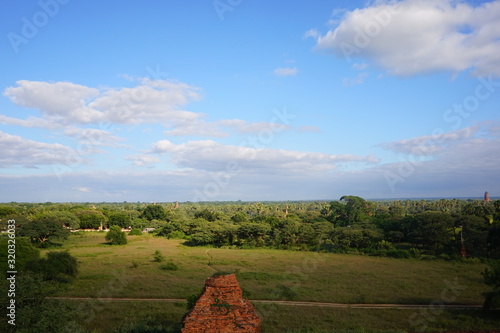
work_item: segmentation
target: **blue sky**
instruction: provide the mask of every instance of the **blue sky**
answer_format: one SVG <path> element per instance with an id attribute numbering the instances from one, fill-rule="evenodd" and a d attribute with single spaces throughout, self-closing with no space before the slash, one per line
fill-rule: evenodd
<path id="1" fill-rule="evenodd" d="M 1 3 L 0 82 L 0 201 L 106 201 L 331 200 L 347 194 L 368 198 L 453 197 L 481 196 L 487 189 L 493 197 L 500 193 L 500 29 L 500 1 L 403 0 L 399 1 L 270 1 L 225 0 L 207 1 L 110 1 L 44 0 Z"/>

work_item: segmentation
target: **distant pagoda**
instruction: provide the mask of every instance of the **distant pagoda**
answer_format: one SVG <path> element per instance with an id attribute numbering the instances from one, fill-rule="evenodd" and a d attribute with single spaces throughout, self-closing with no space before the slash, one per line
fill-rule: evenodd
<path id="1" fill-rule="evenodd" d="M 488 192 L 486 191 L 484 195 L 484 201 L 486 202 L 490 202 L 491 200 Z"/>

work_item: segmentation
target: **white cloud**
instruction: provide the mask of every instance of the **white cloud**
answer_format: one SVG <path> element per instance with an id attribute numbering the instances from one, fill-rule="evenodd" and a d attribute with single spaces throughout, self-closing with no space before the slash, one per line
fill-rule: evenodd
<path id="1" fill-rule="evenodd" d="M 87 123 L 96 122 L 102 119 L 103 113 L 97 110 L 91 108 L 87 105 L 89 100 L 99 95 L 99 90 L 97 89 L 84 86 L 68 82 L 59 82 L 53 83 L 34 81 L 21 80 L 16 82 L 17 87 L 9 87 L 5 89 L 4 95 L 9 98 L 14 104 L 30 108 L 38 109 L 45 118 L 63 123 Z"/>
<path id="2" fill-rule="evenodd" d="M 34 117 L 29 117 L 26 119 L 22 119 L 10 117 L 4 115 L 0 115 L 0 123 L 8 125 L 12 125 L 33 128 L 42 128 L 51 130 L 58 129 L 63 127 L 63 125 L 50 121 L 44 118 Z"/>
<path id="3" fill-rule="evenodd" d="M 368 7 L 347 12 L 337 26 L 323 35 L 307 32 L 309 36 L 316 37 L 318 48 L 328 50 L 350 61 L 358 57 L 374 63 L 394 75 L 408 76 L 421 73 L 439 71 L 449 71 L 455 73 L 471 69 L 475 75 L 484 76 L 491 74 L 500 77 L 500 31 L 498 23 L 500 19 L 500 1 L 496 0 L 479 5 L 475 7 L 463 2 L 451 0 L 405 0 L 397 2 L 388 1 L 378 1 Z"/>
<path id="4" fill-rule="evenodd" d="M 334 155 L 311 152 L 303 152 L 291 151 L 267 148 L 257 148 L 242 146 L 224 145 L 211 140 L 191 141 L 177 145 L 167 140 L 161 140 L 153 145 L 151 153 L 162 154 L 168 154 L 176 165 L 195 169 L 216 170 L 221 170 L 225 169 L 228 163 L 235 163 L 243 167 L 248 171 L 272 173 L 276 171 L 305 172 L 325 171 L 332 170 L 339 164 L 351 162 L 370 163 L 377 163 L 379 160 L 372 156 L 359 156 L 347 154 L 341 155 Z"/>
<path id="5" fill-rule="evenodd" d="M 67 164 L 68 160 L 68 157 L 74 155 L 72 149 L 57 143 L 51 144 L 38 142 L 31 140 L 25 139 L 19 136 L 13 135 L 0 131 L 0 151 L 2 152 L 0 155 L 0 167 L 2 168 L 20 165 L 29 168 L 35 168 L 41 165 Z"/>
<path id="6" fill-rule="evenodd" d="M 308 37 L 317 38 L 319 37 L 319 31 L 318 33 L 317 29 L 311 29 L 307 31 L 306 32 L 304 35 L 305 38 L 310 38 Z"/>
<path id="7" fill-rule="evenodd" d="M 418 156 L 431 156 L 444 151 L 452 145 L 456 145 L 458 143 L 470 138 L 473 135 L 479 131 L 479 126 L 475 126 L 440 134 L 422 136 L 381 144 L 379 146 L 385 149 L 400 153 Z"/>
<path id="8" fill-rule="evenodd" d="M 205 114 L 183 110 L 186 105 L 201 98 L 198 88 L 183 83 L 165 80 L 133 79 L 139 84 L 134 87 L 112 88 L 102 90 L 66 82 L 58 82 L 54 83 L 22 80 L 16 82 L 16 86 L 5 89 L 4 93 L 14 104 L 39 110 L 42 117 L 31 117 L 23 119 L 0 115 L 0 123 L 17 126 L 42 128 L 52 130 L 59 130 L 65 135 L 82 139 L 90 135 L 98 138 L 97 145 L 112 145 L 122 139 L 113 134 L 116 124 L 134 125 L 143 124 L 161 124 L 165 129 L 164 134 L 171 136 L 195 136 L 220 138 L 228 136 L 221 127 L 231 127 L 244 134 L 270 129 L 276 132 L 291 128 L 287 125 L 264 122 L 251 123 L 238 119 L 230 119 L 215 121 L 205 121 Z M 282 74 L 291 76 L 296 69 L 287 68 Z"/>
<path id="9" fill-rule="evenodd" d="M 435 159 L 415 164 L 406 160 L 397 163 L 381 164 L 353 171 L 339 170 L 333 172 L 297 168 L 289 170 L 258 170 L 255 165 L 241 164 L 234 168 L 229 168 L 227 162 L 232 160 L 221 160 L 214 169 L 187 168 L 174 171 L 135 170 L 103 171 L 63 174 L 60 182 L 55 174 L 20 176 L 0 174 L 0 184 L 9 191 L 0 191 L 0 202 L 21 201 L 81 201 L 85 202 L 108 201 L 120 202 L 125 201 L 160 202 L 214 200 L 312 200 L 330 200 L 337 199 L 346 194 L 352 194 L 367 198 L 411 198 L 434 197 L 458 197 L 481 196 L 486 189 L 495 197 L 500 193 L 500 174 L 497 169 L 500 164 L 500 138 L 489 133 L 489 137 L 464 141 L 441 154 Z M 165 142 L 161 145 L 163 150 L 180 154 L 187 148 Z M 390 175 L 399 177 L 397 182 L 391 185 L 388 181 Z M 87 187 L 91 192 L 75 191 Z M 210 147 L 214 143 L 206 142 L 205 146 Z M 43 189 L 36 192 L 32 189 Z"/>
<path id="10" fill-rule="evenodd" d="M 171 136 L 192 136 L 215 137 L 223 137 L 227 136 L 227 134 L 219 130 L 217 123 L 213 122 L 207 122 L 200 119 L 196 119 L 191 121 L 185 121 L 177 123 L 175 127 L 171 129 L 164 131 L 164 134 Z"/>
<path id="11" fill-rule="evenodd" d="M 187 121 L 193 121 L 202 116 L 198 113 L 182 110 L 185 105 L 193 101 L 197 100 L 201 97 L 197 88 L 181 83 L 166 81 L 143 79 L 140 85 L 132 88 L 110 89 L 104 92 L 88 105 L 94 109 L 103 110 L 104 120 L 114 123 L 129 124 L 152 123 L 175 124 Z"/>
<path id="12" fill-rule="evenodd" d="M 498 122 L 481 123 L 480 129 L 468 135 L 466 129 L 442 134 L 439 139 L 450 141 L 449 145 L 430 160 L 417 161 L 408 157 L 396 163 L 378 164 L 355 170 L 332 169 L 336 164 L 352 160 L 374 161 L 373 157 L 334 155 L 232 146 L 225 146 L 209 140 L 175 144 L 166 140 L 156 142 L 154 149 L 155 153 L 167 155 L 180 166 L 185 168 L 169 171 L 130 169 L 113 171 L 73 172 L 61 174 L 59 181 L 56 174 L 21 176 L 0 174 L 0 184 L 10 191 L 0 191 L 0 202 L 19 201 L 143 201 L 147 202 L 217 200 L 286 200 L 315 199 L 332 200 L 346 194 L 354 194 L 366 198 L 382 198 L 457 197 L 480 196 L 487 190 L 495 197 L 500 193 L 500 174 L 497 169 L 500 164 L 500 126 Z M 156 163 L 159 157 L 151 153 L 129 157 L 130 161 L 144 162 L 143 166 Z M 432 137 L 410 138 L 414 146 Z M 36 143 L 24 139 L 25 147 L 39 147 Z M 4 149 L 6 145 L 0 144 L 0 148 Z"/>
<path id="13" fill-rule="evenodd" d="M 264 122 L 258 122 L 250 123 L 246 121 L 239 119 L 225 119 L 227 120 L 222 120 L 218 122 L 220 125 L 236 129 L 240 133 L 246 134 L 251 133 L 256 133 L 264 131 L 280 132 L 284 130 L 289 130 L 291 127 L 287 125 L 278 123 Z"/>
<path id="14" fill-rule="evenodd" d="M 127 157 L 127 160 L 132 161 L 135 166 L 146 166 L 157 163 L 161 160 L 158 157 L 150 155 L 132 155 Z"/>
<path id="15" fill-rule="evenodd" d="M 295 76 L 298 72 L 297 68 L 293 67 L 286 67 L 282 68 L 276 68 L 273 73 L 278 76 Z"/>
<path id="16" fill-rule="evenodd" d="M 64 129 L 63 133 L 67 136 L 77 138 L 81 144 L 97 147 L 98 146 L 117 146 L 117 142 L 123 141 L 123 138 L 118 137 L 114 135 L 109 131 L 104 130 L 100 129 L 88 128 L 81 128 L 69 126 Z"/>
<path id="17" fill-rule="evenodd" d="M 101 123 L 110 123 L 131 124 L 152 123 L 175 124 L 198 119 L 203 115 L 193 112 L 182 110 L 185 105 L 200 98 L 199 89 L 186 84 L 172 81 L 141 79 L 137 86 L 130 88 L 111 88 L 103 91 L 93 88 L 68 82 L 58 82 L 54 83 L 23 80 L 15 82 L 17 86 L 5 88 L 4 93 L 14 104 L 39 110 L 45 120 L 57 125 Z M 19 125 L 31 126 L 33 121 L 20 120 Z M 13 123 L 12 119 L 3 119 Z"/>

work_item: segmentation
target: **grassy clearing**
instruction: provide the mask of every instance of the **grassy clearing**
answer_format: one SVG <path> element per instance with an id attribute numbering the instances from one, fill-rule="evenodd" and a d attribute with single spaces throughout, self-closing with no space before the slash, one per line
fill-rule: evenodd
<path id="1" fill-rule="evenodd" d="M 72 287 L 60 295 L 79 297 L 120 297 L 143 298 L 185 298 L 201 289 L 206 278 L 216 271 L 235 272 L 242 287 L 251 299 L 283 299 L 277 290 L 284 286 L 294 291 L 297 301 L 309 301 L 350 303 L 379 303 L 426 304 L 446 296 L 447 302 L 461 304 L 482 304 L 482 292 L 489 290 L 482 280 L 481 272 L 484 268 L 483 264 L 439 261 L 404 260 L 376 257 L 260 249 L 244 250 L 189 247 L 182 245 L 182 241 L 148 236 L 128 236 L 129 244 L 124 246 L 105 246 L 104 233 L 89 233 L 84 235 L 72 236 L 65 246 L 79 260 L 80 272 Z M 161 252 L 167 261 L 175 265 L 177 270 L 160 269 L 162 264 L 154 261 L 154 255 L 157 250 Z"/>
<path id="2" fill-rule="evenodd" d="M 264 332 L 387 332 L 418 332 L 444 330 L 468 330 L 481 328 L 486 329 L 493 329 L 498 327 L 498 320 L 492 315 L 485 315 L 478 311 L 445 311 L 422 313 L 418 310 L 381 309 L 339 309 L 317 308 L 294 306 L 258 305 L 257 307 L 263 319 Z"/>
<path id="3" fill-rule="evenodd" d="M 256 308 L 262 319 L 263 333 L 279 332 L 310 333 L 346 332 L 355 333 L 424 332 L 447 330 L 464 330 L 493 329 L 498 328 L 498 320 L 494 314 L 484 314 L 480 311 L 435 311 L 384 309 L 352 309 L 324 308 L 262 304 L 256 304 Z M 133 327 L 138 323 L 145 322 L 151 325 L 161 325 L 178 331 L 183 315 L 186 310 L 184 301 L 175 303 L 158 301 L 151 302 L 139 301 L 108 302 L 91 301 L 85 304 L 86 312 L 83 317 L 88 318 L 81 323 L 84 328 L 95 333 L 119 331 L 120 328 Z"/>
<path id="4" fill-rule="evenodd" d="M 206 278 L 217 271 L 235 272 L 247 298 L 254 299 L 290 299 L 301 301 L 352 303 L 365 303 L 436 304 L 440 302 L 462 304 L 482 304 L 481 293 L 489 289 L 482 281 L 481 273 L 485 266 L 478 263 L 468 263 L 436 261 L 403 260 L 375 257 L 261 249 L 245 250 L 205 248 L 184 246 L 181 241 L 153 237 L 149 235 L 128 237 L 129 243 L 124 246 L 105 246 L 104 233 L 89 233 L 84 235 L 72 236 L 64 246 L 80 263 L 79 275 L 69 289 L 60 291 L 58 296 L 79 297 L 172 298 L 185 298 L 194 293 L 199 293 Z M 262 316 L 264 332 L 408 332 L 450 329 L 490 329 L 500 326 L 499 322 L 478 311 L 407 310 L 387 309 L 347 309 L 255 304 Z M 114 328 L 146 321 L 177 328 L 186 309 L 184 302 L 137 301 L 105 302 L 91 299 L 83 308 L 90 312 L 83 323 L 86 328 L 98 332 L 110 332 Z M 166 262 L 155 262 L 155 251 L 160 251 Z M 162 265 L 171 263 L 178 269 L 162 269 Z"/>

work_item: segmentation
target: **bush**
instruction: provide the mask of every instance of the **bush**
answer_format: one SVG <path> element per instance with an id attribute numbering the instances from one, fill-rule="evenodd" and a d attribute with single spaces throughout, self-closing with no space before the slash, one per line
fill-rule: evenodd
<path id="1" fill-rule="evenodd" d="M 154 254 L 154 261 L 157 262 L 163 262 L 165 259 L 161 252 L 158 250 L 156 250 Z"/>
<path id="2" fill-rule="evenodd" d="M 115 225 L 110 228 L 110 231 L 106 234 L 105 239 L 112 245 L 123 245 L 127 244 L 127 241 L 125 232 L 121 231 L 121 227 Z"/>
<path id="3" fill-rule="evenodd" d="M 40 250 L 34 247 L 29 240 L 24 238 L 19 237 L 15 239 L 16 248 L 15 249 L 15 266 L 17 270 L 23 269 L 26 263 L 32 260 L 38 259 L 40 255 Z M 1 274 L 6 274 L 6 272 L 13 269 L 8 269 L 8 259 L 12 260 L 12 257 L 8 258 L 8 241 L 10 238 L 5 235 L 0 237 L 0 276 L 4 277 Z"/>
<path id="4" fill-rule="evenodd" d="M 142 231 L 141 230 L 137 228 L 133 228 L 129 233 L 130 236 L 138 236 L 142 235 Z"/>
<path id="5" fill-rule="evenodd" d="M 405 250 L 391 250 L 387 251 L 387 256 L 392 258 L 403 259 L 407 259 L 412 257 L 411 253 L 409 251 Z"/>
<path id="6" fill-rule="evenodd" d="M 192 294 L 187 297 L 187 310 L 189 311 L 194 308 L 195 305 L 201 294 L 201 292 L 197 294 Z"/>
<path id="7" fill-rule="evenodd" d="M 40 275 L 44 281 L 53 280 L 63 282 L 70 282 L 72 278 L 76 276 L 78 272 L 78 263 L 76 258 L 70 255 L 70 253 L 66 251 L 53 251 L 47 253 L 47 258 L 39 258 L 29 261 L 26 266 L 26 269 Z"/>
<path id="8" fill-rule="evenodd" d="M 373 248 L 379 250 L 395 250 L 395 248 L 393 244 L 392 243 L 385 240 L 382 240 L 373 245 Z"/>
<path id="9" fill-rule="evenodd" d="M 161 265 L 159 269 L 171 271 L 175 271 L 179 270 L 179 266 L 172 261 L 170 261 L 166 263 Z"/>
<path id="10" fill-rule="evenodd" d="M 175 230 L 177 231 L 173 231 L 166 237 L 169 239 L 186 239 L 186 234 L 183 232 L 179 230 Z"/>
<path id="11" fill-rule="evenodd" d="M 493 290 L 484 294 L 485 300 L 483 306 L 485 309 L 490 310 L 500 309 L 500 261 L 490 262 L 490 267 L 485 269 L 482 273 L 485 283 L 493 287 Z"/>

